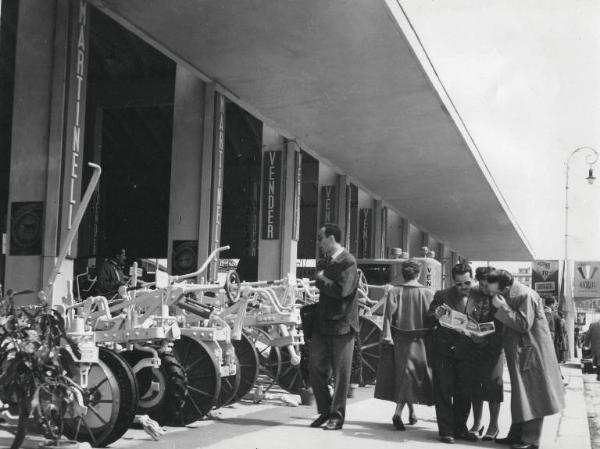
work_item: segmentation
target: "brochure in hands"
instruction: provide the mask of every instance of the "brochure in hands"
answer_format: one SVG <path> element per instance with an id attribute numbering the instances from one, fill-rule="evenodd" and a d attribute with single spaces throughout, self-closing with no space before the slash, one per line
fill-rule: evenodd
<path id="1" fill-rule="evenodd" d="M 449 307 L 444 307 L 444 315 L 440 317 L 439 322 L 442 326 L 452 329 L 470 336 L 482 337 L 491 334 L 495 332 L 495 327 L 494 322 L 477 323 L 471 319 L 465 314 L 452 309 Z"/>

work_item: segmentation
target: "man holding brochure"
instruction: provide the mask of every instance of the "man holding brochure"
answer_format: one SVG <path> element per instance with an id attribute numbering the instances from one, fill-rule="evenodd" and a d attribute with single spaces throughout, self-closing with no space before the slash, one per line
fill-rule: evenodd
<path id="1" fill-rule="evenodd" d="M 434 396 L 440 441 L 452 444 L 455 438 L 476 441 L 478 436 L 468 431 L 466 424 L 470 409 L 469 381 L 470 355 L 473 345 L 472 341 L 464 330 L 451 328 L 441 324 L 440 319 L 452 318 L 453 311 L 465 314 L 473 282 L 471 266 L 460 262 L 452 268 L 452 276 L 454 283 L 452 287 L 436 292 L 429 309 L 428 315 L 433 325 L 433 335 L 431 359 L 432 363 Z M 460 314 L 454 316 L 460 319 Z"/>

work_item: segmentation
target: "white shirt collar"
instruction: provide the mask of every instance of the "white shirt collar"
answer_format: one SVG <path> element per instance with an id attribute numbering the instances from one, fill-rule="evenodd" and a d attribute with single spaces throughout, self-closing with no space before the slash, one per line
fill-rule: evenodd
<path id="1" fill-rule="evenodd" d="M 333 261 L 334 260 L 340 255 L 341 255 L 344 250 L 344 247 L 340 247 L 331 257 Z"/>

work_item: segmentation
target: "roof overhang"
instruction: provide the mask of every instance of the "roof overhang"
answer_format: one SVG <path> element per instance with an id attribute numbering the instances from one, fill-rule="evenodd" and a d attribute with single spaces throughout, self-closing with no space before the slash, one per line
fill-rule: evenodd
<path id="1" fill-rule="evenodd" d="M 410 30 L 404 27 L 395 1 L 296 0 L 94 0 L 94 5 L 174 59 L 221 86 L 237 101 L 266 122 L 294 137 L 314 153 L 325 159 L 414 223 L 471 260 L 530 260 L 533 254 L 496 187 L 464 125 L 427 63 L 410 42 Z"/>

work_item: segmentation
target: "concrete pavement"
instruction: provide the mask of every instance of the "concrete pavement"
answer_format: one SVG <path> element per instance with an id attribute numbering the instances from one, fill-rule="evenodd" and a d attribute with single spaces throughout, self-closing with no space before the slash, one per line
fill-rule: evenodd
<path id="1" fill-rule="evenodd" d="M 438 438 L 434 407 L 415 406 L 420 421 L 414 426 L 407 426 L 407 432 L 394 431 L 391 424 L 391 417 L 394 411 L 394 404 L 373 399 L 373 387 L 358 389 L 355 398 L 350 400 L 347 412 L 346 423 L 342 431 L 327 431 L 307 427 L 316 415 L 314 406 L 289 407 L 277 400 L 267 400 L 260 404 L 245 401 L 213 412 L 213 418 L 200 421 L 186 428 L 167 428 L 167 433 L 158 442 L 153 441 L 142 430 L 134 429 L 127 432 L 123 438 L 110 447 L 120 448 L 169 449 L 193 449 L 197 448 L 214 449 L 318 449 L 322 448 L 373 449 L 388 447 L 391 443 L 417 449 L 423 448 L 446 447 Z M 591 449 L 590 436 L 584 396 L 584 379 L 577 365 L 562 366 L 567 386 L 566 406 L 563 413 L 546 418 L 543 433 L 541 447 L 545 449 Z M 506 372 L 505 401 L 502 407 L 500 419 L 501 437 L 505 435 L 510 425 L 510 386 Z M 480 441 L 476 443 L 457 441 L 454 448 L 490 447 L 501 448 L 496 443 Z M 484 423 L 487 419 L 487 411 L 484 405 Z M 600 392 L 600 382 L 595 387 Z"/>

